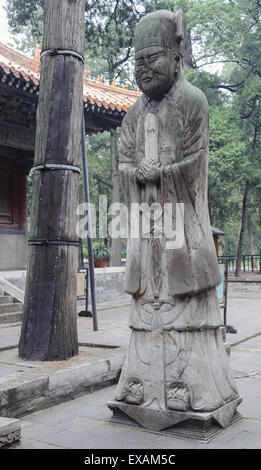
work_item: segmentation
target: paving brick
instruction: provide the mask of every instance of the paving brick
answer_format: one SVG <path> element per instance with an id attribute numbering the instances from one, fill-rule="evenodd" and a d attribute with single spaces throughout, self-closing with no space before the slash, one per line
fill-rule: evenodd
<path id="1" fill-rule="evenodd" d="M 232 439 L 228 441 L 228 444 L 231 449 L 261 449 L 261 435 L 257 436 L 252 433 L 245 431 L 244 431 L 239 434 L 232 438 Z"/>

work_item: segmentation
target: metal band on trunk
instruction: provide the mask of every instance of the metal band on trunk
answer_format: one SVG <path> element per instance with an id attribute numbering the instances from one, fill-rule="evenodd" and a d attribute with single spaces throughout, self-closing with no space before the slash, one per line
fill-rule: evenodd
<path id="1" fill-rule="evenodd" d="M 80 173 L 80 167 L 72 165 L 58 164 L 51 163 L 47 163 L 42 165 L 37 165 L 32 168 L 33 171 L 38 170 L 71 170 Z"/>
<path id="2" fill-rule="evenodd" d="M 79 246 L 79 241 L 58 240 L 41 239 L 31 239 L 33 240 L 28 240 L 28 245 L 68 245 Z"/>
<path id="3" fill-rule="evenodd" d="M 82 61 L 84 64 L 84 58 L 81 54 L 77 52 L 72 50 L 63 49 L 59 49 L 53 48 L 55 49 L 47 49 L 41 52 L 40 57 L 41 61 L 45 55 L 52 55 L 50 56 L 59 55 L 67 55 L 75 57 Z"/>

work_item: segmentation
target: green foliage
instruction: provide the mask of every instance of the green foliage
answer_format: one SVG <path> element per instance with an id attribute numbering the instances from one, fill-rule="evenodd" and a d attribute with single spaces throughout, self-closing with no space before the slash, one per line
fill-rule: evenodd
<path id="1" fill-rule="evenodd" d="M 6 8 L 7 15 L 9 22 L 9 26 L 15 40 L 16 44 L 21 50 L 33 52 L 35 45 L 41 43 L 43 32 L 43 13 L 45 0 L 8 0 Z"/>
<path id="2" fill-rule="evenodd" d="M 197 44 L 195 60 L 201 68 L 202 62 L 215 64 L 219 63 L 224 65 L 220 73 L 216 75 L 213 89 L 225 90 L 223 109 L 224 114 L 221 107 L 221 119 L 219 119 L 216 107 L 210 109 L 211 127 L 209 186 L 209 192 L 210 210 L 213 223 L 215 218 L 221 226 L 226 233 L 226 250 L 230 249 L 232 245 L 235 253 L 240 227 L 242 201 L 247 181 L 250 189 L 247 206 L 250 212 L 250 201 L 254 199 L 260 208 L 261 193 L 260 188 L 261 175 L 260 146 L 260 108 L 261 86 L 261 60 L 260 56 L 261 42 L 260 26 L 261 6 L 259 0 L 229 0 L 199 0 L 193 3 L 188 15 L 193 41 Z M 254 217 L 254 233 L 260 233 L 260 218 Z M 227 105 L 237 118 L 228 119 Z M 223 144 L 220 140 L 220 133 L 224 137 Z M 234 241 L 230 235 L 234 232 Z M 256 243 L 256 252 L 260 249 Z M 218 215 L 215 208 L 220 208 Z M 226 126 L 231 129 L 227 133 Z M 248 244 L 247 252 L 251 251 Z M 226 140 L 231 145 L 225 145 Z M 223 187 L 219 182 L 223 180 Z M 241 132 L 239 137 L 237 129 Z"/>
<path id="3" fill-rule="evenodd" d="M 99 67 L 96 71 L 97 74 L 103 74 L 107 80 L 111 83 L 113 78 L 120 78 L 124 80 L 128 77 L 124 71 L 124 67 L 131 55 L 133 38 L 134 27 L 143 12 L 142 2 L 131 0 L 118 0 L 111 2 L 104 2 L 103 0 L 91 1 L 86 1 L 86 27 L 85 31 L 86 41 L 86 54 L 87 62 L 99 58 Z"/>
<path id="4" fill-rule="evenodd" d="M 111 198 L 111 174 L 110 143 L 110 135 L 107 131 L 99 134 L 90 136 L 88 139 L 87 149 L 88 169 L 90 185 L 90 200 L 97 208 L 99 204 L 99 195 L 106 195 L 108 199 L 108 204 L 110 204 Z"/>
<path id="5" fill-rule="evenodd" d="M 98 261 L 99 262 L 103 260 L 104 259 L 109 260 L 111 256 L 111 248 L 105 245 L 103 241 L 100 240 L 100 241 L 94 243 L 93 246 L 93 251 L 94 261 Z"/>
<path id="6" fill-rule="evenodd" d="M 211 221 L 213 225 L 225 231 L 226 235 L 222 240 L 225 244 L 226 252 L 230 251 L 233 255 L 236 249 L 237 239 L 240 223 L 240 216 L 241 188 L 248 172 L 249 162 L 246 152 L 246 147 L 240 126 L 240 119 L 237 113 L 229 106 L 223 105 L 221 106 L 210 106 L 210 135 L 209 158 L 209 201 Z"/>
<path id="7" fill-rule="evenodd" d="M 86 62 L 91 70 L 94 77 L 102 75 L 111 83 L 113 78 L 118 79 L 120 83 L 125 82 L 130 75 L 130 63 L 126 63 L 131 56 L 134 26 L 144 12 L 143 2 L 136 0 L 116 0 L 109 2 L 104 2 L 104 0 L 86 0 L 85 17 L 85 56 Z M 7 8 L 7 14 L 11 31 L 18 40 L 17 35 L 23 35 L 16 45 L 21 48 L 32 51 L 36 43 L 41 43 L 43 32 L 44 0 L 9 0 Z M 134 84 L 132 79 L 129 84 Z"/>
<path id="8" fill-rule="evenodd" d="M 218 84 L 219 80 L 217 76 L 206 71 L 195 68 L 191 68 L 185 67 L 185 78 L 191 83 L 196 86 L 204 92 L 210 105 L 217 105 L 222 106 L 226 99 L 223 94 L 218 88 Z"/>

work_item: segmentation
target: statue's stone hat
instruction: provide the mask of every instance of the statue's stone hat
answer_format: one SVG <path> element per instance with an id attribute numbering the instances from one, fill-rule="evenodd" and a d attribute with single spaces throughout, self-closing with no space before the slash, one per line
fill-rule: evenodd
<path id="1" fill-rule="evenodd" d="M 186 19 L 184 12 L 179 12 L 175 14 L 167 10 L 160 10 L 148 14 L 142 18 L 136 26 L 134 34 L 135 53 L 147 47 L 156 46 L 161 46 L 174 49 L 182 55 L 183 53 Z"/>

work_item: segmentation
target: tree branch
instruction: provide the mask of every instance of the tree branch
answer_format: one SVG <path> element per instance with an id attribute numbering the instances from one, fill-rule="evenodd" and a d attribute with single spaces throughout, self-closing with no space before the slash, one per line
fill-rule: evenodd
<path id="1" fill-rule="evenodd" d="M 109 28 L 110 23 L 114 17 L 115 23 L 117 23 L 116 18 L 116 11 L 118 6 L 119 0 L 116 0 L 115 6 L 113 10 L 113 11 L 109 17 L 107 22 L 105 26 L 105 31 L 107 32 L 108 30 L 108 26 Z"/>
<path id="2" fill-rule="evenodd" d="M 255 109 L 257 98 L 257 97 L 256 95 L 253 99 L 252 107 L 250 112 L 246 115 L 242 115 L 241 118 L 242 119 L 248 119 L 253 113 Z"/>
<path id="3" fill-rule="evenodd" d="M 129 59 L 131 50 L 131 47 L 129 46 L 126 54 L 124 58 L 118 61 L 113 64 L 114 68 L 116 68 L 124 63 Z"/>
<path id="4" fill-rule="evenodd" d="M 112 184 L 109 183 L 103 180 L 99 175 L 95 173 L 91 173 L 91 175 L 90 176 L 95 179 L 99 182 L 111 188 L 112 188 Z"/>

